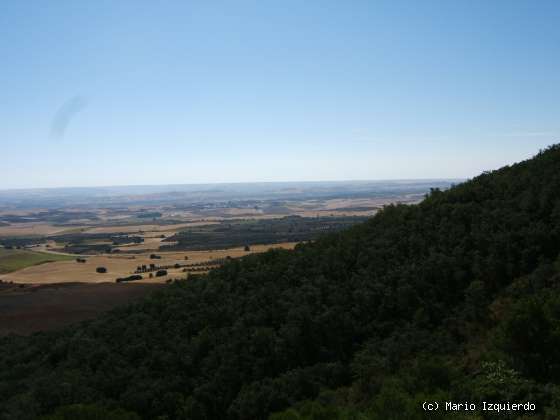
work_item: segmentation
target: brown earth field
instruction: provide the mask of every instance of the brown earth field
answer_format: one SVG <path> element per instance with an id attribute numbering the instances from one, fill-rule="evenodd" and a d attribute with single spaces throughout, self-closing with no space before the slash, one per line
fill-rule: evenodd
<path id="1" fill-rule="evenodd" d="M 123 284 L 107 283 L 95 284 L 71 283 L 40 285 L 19 285 L 2 283 L 0 287 L 0 336 L 11 334 L 28 334 L 39 331 L 58 329 L 71 324 L 94 318 L 100 314 L 121 305 L 135 301 L 164 286 L 160 284 Z"/>
<path id="2" fill-rule="evenodd" d="M 272 245 L 254 245 L 248 253 L 242 247 L 223 250 L 158 253 L 162 259 L 150 259 L 149 255 L 129 256 L 98 256 L 86 258 L 87 262 L 66 261 L 54 262 L 26 268 L 15 272 L 0 276 L 0 312 L 0 336 L 11 334 L 28 334 L 36 332 L 57 329 L 89 319 L 118 306 L 132 302 L 163 286 L 168 279 L 187 278 L 187 274 L 180 269 L 170 269 L 167 276 L 149 279 L 147 274 L 142 274 L 146 279 L 131 282 L 115 283 L 115 278 L 131 275 L 138 265 L 153 263 L 159 265 L 197 263 L 228 257 L 236 258 L 252 253 L 263 252 L 271 248 L 279 248 L 292 249 L 297 243 L 283 243 Z M 109 273 L 101 274 L 94 272 L 97 266 L 106 266 Z"/>
<path id="3" fill-rule="evenodd" d="M 220 250 L 202 251 L 167 252 L 156 252 L 162 259 L 149 259 L 149 253 L 136 255 L 103 255 L 86 257 L 86 263 L 79 263 L 74 260 L 68 261 L 59 261 L 28 267 L 8 274 L 0 275 L 0 281 L 27 284 L 72 283 L 76 282 L 91 283 L 115 282 L 117 278 L 131 276 L 139 265 L 155 264 L 159 266 L 167 265 L 200 263 L 228 257 L 235 258 L 254 253 L 263 252 L 271 248 L 279 248 L 292 249 L 296 243 L 289 242 L 271 245 L 257 245 L 251 246 L 251 250 L 247 252 L 241 247 Z M 186 278 L 183 268 L 175 269 L 167 269 L 168 274 L 166 276 L 150 278 L 148 274 L 141 274 L 145 279 L 134 281 L 134 283 L 165 283 L 168 279 Z M 107 267 L 107 273 L 96 273 L 96 267 Z"/>

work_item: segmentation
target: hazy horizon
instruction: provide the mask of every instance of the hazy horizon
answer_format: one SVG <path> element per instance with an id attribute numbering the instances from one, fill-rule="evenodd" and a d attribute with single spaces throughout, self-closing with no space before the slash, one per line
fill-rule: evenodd
<path id="1" fill-rule="evenodd" d="M 160 3 L 124 0 L 91 2 L 52 1 L 36 2 L 2 2 L 0 50 L 4 64 L 0 71 L 0 114 L 4 118 L 0 128 L 4 174 L 0 189 L 85 186 L 247 182 L 319 181 L 326 179 L 463 179 L 531 157 L 540 149 L 560 140 L 560 121 L 556 113 L 560 104 L 560 3 L 515 1 L 423 2 L 422 7 L 411 1 L 347 2 L 254 2 L 212 3 L 200 1 Z"/>
<path id="2" fill-rule="evenodd" d="M 67 186 L 12 188 L 0 188 L 0 192 L 31 191 L 66 190 L 109 189 L 146 188 L 154 188 L 161 189 L 165 188 L 184 187 L 224 186 L 263 185 L 284 185 L 339 184 L 357 184 L 380 183 L 422 183 L 434 181 L 463 182 L 469 178 L 423 178 L 401 179 L 396 178 L 394 179 L 364 179 L 330 180 L 322 180 L 300 181 L 295 180 L 277 181 L 254 181 L 191 183 L 165 184 L 134 184 L 92 185 L 71 185 Z"/>

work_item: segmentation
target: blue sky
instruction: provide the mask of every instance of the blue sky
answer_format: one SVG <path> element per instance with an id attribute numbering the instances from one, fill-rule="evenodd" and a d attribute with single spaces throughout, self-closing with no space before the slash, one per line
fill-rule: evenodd
<path id="1" fill-rule="evenodd" d="M 303 1 L 33 1 L 2 1 L 0 8 L 0 138 L 3 174 L 0 188 L 263 181 L 440 178 L 464 178 L 526 158 L 560 138 L 560 1 Z"/>

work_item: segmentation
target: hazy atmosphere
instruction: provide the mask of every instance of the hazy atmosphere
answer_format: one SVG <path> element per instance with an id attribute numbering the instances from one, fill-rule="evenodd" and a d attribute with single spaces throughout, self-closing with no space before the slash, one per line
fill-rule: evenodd
<path id="1" fill-rule="evenodd" d="M 277 1 L 235 0 L 0 0 L 0 420 L 560 420 L 560 1 L 520 0 L 281 0 Z"/>
<path id="2" fill-rule="evenodd" d="M 560 42 L 560 2 L 503 1 L 425 2 L 388 1 L 176 2 L 122 1 L 77 2 L 65 1 L 2 2 L 0 49 L 2 64 L 0 71 L 0 136 L 4 177 L 0 182 L 0 189 L 37 187 L 172 184 L 224 182 L 440 178 L 470 178 L 480 172 L 527 158 L 559 137 L 560 55 L 551 52 Z"/>

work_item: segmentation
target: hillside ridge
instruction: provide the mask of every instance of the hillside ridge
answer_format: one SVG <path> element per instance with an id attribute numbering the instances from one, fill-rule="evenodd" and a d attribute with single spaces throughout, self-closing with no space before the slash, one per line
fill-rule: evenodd
<path id="1" fill-rule="evenodd" d="M 421 408 L 421 400 L 502 401 L 532 401 L 539 419 L 560 418 L 560 303 L 560 145 L 553 145 L 531 159 L 481 175 L 445 191 L 434 189 L 419 205 L 390 205 L 364 223 L 299 246 L 293 251 L 276 250 L 231 261 L 208 274 L 174 284 L 136 304 L 113 311 L 93 321 L 59 331 L 24 337 L 11 336 L 0 339 L 0 419 L 66 418 L 163 419 L 351 419 L 427 419 Z M 454 418 L 482 418 L 457 414 Z"/>

